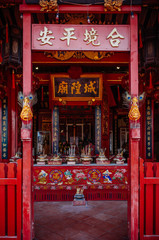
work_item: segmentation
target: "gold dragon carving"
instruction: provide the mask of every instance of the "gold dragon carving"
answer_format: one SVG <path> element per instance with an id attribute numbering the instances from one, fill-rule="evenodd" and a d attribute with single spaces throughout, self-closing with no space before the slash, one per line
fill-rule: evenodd
<path id="1" fill-rule="evenodd" d="M 45 0 L 40 0 L 39 3 L 39 4 L 41 7 L 40 11 L 44 11 L 48 12 L 53 11 L 57 11 L 58 9 L 58 7 L 57 0 L 49 0 L 51 1 Z"/>
<path id="2" fill-rule="evenodd" d="M 121 5 L 122 7 L 123 0 L 104 0 L 104 10 L 107 11 L 121 11 Z"/>

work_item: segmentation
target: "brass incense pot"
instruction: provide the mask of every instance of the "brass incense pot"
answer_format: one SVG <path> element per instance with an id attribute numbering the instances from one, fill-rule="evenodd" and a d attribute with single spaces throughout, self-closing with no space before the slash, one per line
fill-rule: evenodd
<path id="1" fill-rule="evenodd" d="M 106 156 L 105 155 L 106 148 L 104 149 L 101 148 L 99 154 L 98 158 L 96 159 L 96 163 L 99 164 L 110 164 L 110 162 Z"/>
<path id="2" fill-rule="evenodd" d="M 71 145 L 71 147 L 69 149 L 69 156 L 65 159 L 67 160 L 67 164 L 75 164 L 78 159 L 76 158 L 75 153 L 75 145 Z"/>
<path id="3" fill-rule="evenodd" d="M 86 145 L 86 149 L 83 149 L 82 152 L 80 160 L 81 160 L 83 164 L 90 164 L 93 159 L 92 160 L 91 153 L 91 147 L 89 146 L 87 147 Z"/>

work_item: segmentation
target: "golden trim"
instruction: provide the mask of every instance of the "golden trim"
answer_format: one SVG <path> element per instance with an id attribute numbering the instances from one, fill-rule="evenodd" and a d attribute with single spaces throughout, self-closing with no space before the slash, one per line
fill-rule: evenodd
<path id="1" fill-rule="evenodd" d="M 49 58 L 54 58 L 61 61 L 65 61 L 71 59 L 71 58 L 80 59 L 87 58 L 96 61 L 102 60 L 101 59 L 110 57 L 114 55 L 114 52 L 96 51 L 46 51 L 45 50 L 44 55 Z"/>
<path id="2" fill-rule="evenodd" d="M 104 0 L 104 11 L 121 11 L 121 7 L 123 2 L 123 0 Z"/>
<path id="3" fill-rule="evenodd" d="M 39 3 L 39 4 L 41 7 L 40 11 L 44 11 L 48 12 L 53 11 L 57 11 L 58 9 L 57 10 L 58 7 L 57 0 L 49 0 L 51 1 L 44 0 L 40 0 Z"/>
<path id="4" fill-rule="evenodd" d="M 97 78 L 98 76 L 99 80 L 99 97 L 93 97 L 96 101 L 102 101 L 103 84 L 103 75 L 101 74 L 83 74 L 79 77 L 84 78 Z M 55 86 L 54 78 L 56 77 L 60 77 L 58 78 L 63 77 L 70 78 L 68 74 L 51 74 L 50 76 L 51 80 L 51 84 L 52 100 L 55 101 L 59 101 L 59 99 L 60 97 L 55 97 L 55 91 L 54 84 Z M 65 101 L 92 101 L 92 98 L 92 97 L 61 97 L 61 99 Z"/>

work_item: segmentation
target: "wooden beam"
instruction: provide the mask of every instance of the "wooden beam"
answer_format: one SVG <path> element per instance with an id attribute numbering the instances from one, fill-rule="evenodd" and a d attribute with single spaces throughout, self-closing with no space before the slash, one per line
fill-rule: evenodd
<path id="1" fill-rule="evenodd" d="M 141 10 L 141 6 L 123 6 L 121 7 L 121 11 L 113 12 L 105 12 L 104 9 L 104 5 L 92 5 L 88 7 L 88 6 L 71 5 L 67 5 L 63 4 L 65 5 L 59 5 L 59 12 L 62 13 L 85 13 L 83 12 L 87 13 L 89 10 L 89 13 L 109 13 L 114 14 L 119 13 L 117 14 L 125 13 L 129 13 L 133 11 L 134 12 L 140 12 Z M 40 5 L 31 5 L 23 4 L 21 5 L 20 6 L 20 11 L 23 12 L 40 12 L 40 8 L 41 9 Z"/>

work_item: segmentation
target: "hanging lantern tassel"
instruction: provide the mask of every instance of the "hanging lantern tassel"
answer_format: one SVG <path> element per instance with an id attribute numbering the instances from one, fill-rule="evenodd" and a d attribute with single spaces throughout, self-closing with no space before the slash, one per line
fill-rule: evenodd
<path id="1" fill-rule="evenodd" d="M 42 85 L 41 92 L 41 99 L 43 102 L 43 87 Z"/>
<path id="2" fill-rule="evenodd" d="M 15 77 L 14 70 L 12 70 L 12 88 L 15 89 Z"/>
<path id="3" fill-rule="evenodd" d="M 150 70 L 150 74 L 149 85 L 149 90 L 152 90 L 153 89 L 152 80 L 152 72 Z"/>
<path id="4" fill-rule="evenodd" d="M 10 42 L 8 40 L 8 22 L 6 25 L 6 43 Z"/>
<path id="5" fill-rule="evenodd" d="M 118 94 L 118 101 L 119 103 L 121 98 L 120 97 L 120 91 L 119 86 L 117 86 Z"/>
<path id="6" fill-rule="evenodd" d="M 142 38 L 141 29 L 139 29 L 139 48 L 143 48 Z"/>
<path id="7" fill-rule="evenodd" d="M 0 40 L 0 64 L 1 64 L 3 60 L 2 57 L 2 40 Z"/>

